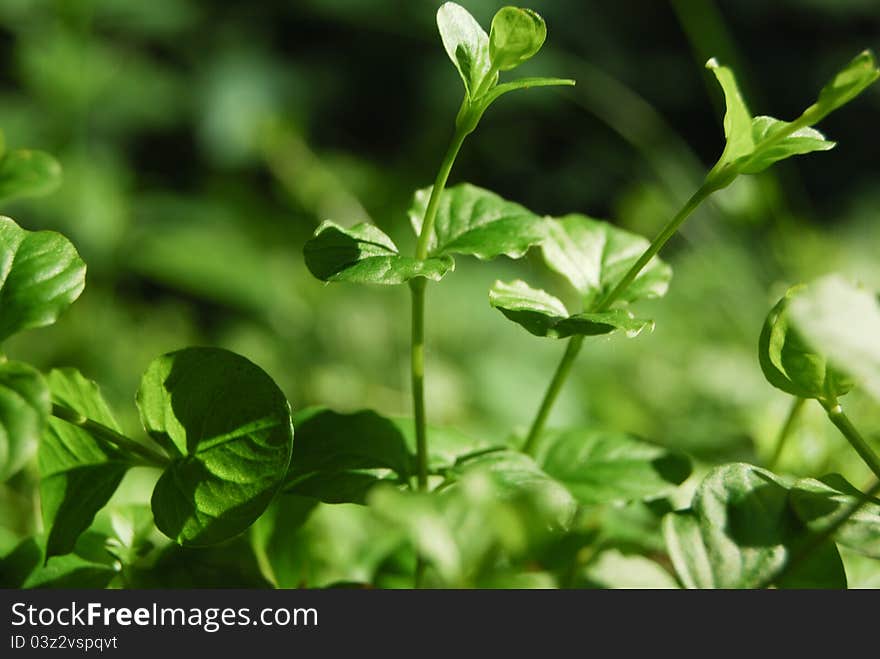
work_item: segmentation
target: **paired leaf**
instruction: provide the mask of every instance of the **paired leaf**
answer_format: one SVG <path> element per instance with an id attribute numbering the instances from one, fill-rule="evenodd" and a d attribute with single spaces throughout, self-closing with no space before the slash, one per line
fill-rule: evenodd
<path id="1" fill-rule="evenodd" d="M 409 478 L 411 457 L 404 436 L 392 421 L 371 411 L 342 414 L 321 408 L 312 408 L 298 413 L 294 419 L 295 435 L 291 464 L 284 488 L 284 492 L 315 498 L 326 503 L 364 503 L 367 492 L 379 482 L 403 480 Z"/>
<path id="2" fill-rule="evenodd" d="M 532 246 L 544 240 L 546 221 L 520 205 L 506 200 L 487 190 L 464 183 L 442 190 L 432 233 L 428 242 L 430 254 L 436 257 L 447 257 L 452 254 L 464 254 L 487 260 L 503 255 L 513 258 L 520 258 Z M 419 236 L 431 193 L 431 187 L 416 192 L 409 215 L 415 233 Z"/>
<path id="3" fill-rule="evenodd" d="M 20 362 L 2 362 L 0 366 L 0 482 L 17 472 L 31 456 L 48 421 L 51 406 L 48 388 L 41 374 L 31 366 Z"/>
<path id="4" fill-rule="evenodd" d="M 489 52 L 491 64 L 496 70 L 503 71 L 513 69 L 533 57 L 540 49 L 546 39 L 547 33 L 546 23 L 534 10 L 508 6 L 501 9 L 493 17 L 489 39 Z"/>
<path id="5" fill-rule="evenodd" d="M 794 564 L 786 571 L 787 563 L 811 537 L 789 507 L 787 483 L 772 473 L 746 464 L 728 464 L 717 468 L 708 474 L 696 491 L 690 510 L 671 513 L 664 518 L 663 527 L 668 552 L 681 582 L 688 588 L 755 588 L 775 581 L 779 587 L 800 588 L 846 588 L 846 579 L 839 553 L 832 542 L 827 541 L 811 552 L 809 560 Z"/>
<path id="6" fill-rule="evenodd" d="M 880 299 L 870 292 L 852 285 L 839 276 L 829 276 L 818 281 L 791 300 L 790 311 L 791 322 L 809 345 L 827 355 L 834 366 L 855 378 L 872 395 L 880 401 Z"/>
<path id="7" fill-rule="evenodd" d="M 19 197 L 44 195 L 53 191 L 59 186 L 61 179 L 61 168 L 58 162 L 50 155 L 44 152 L 26 149 L 21 149 L 5 152 L 0 144 L 0 201 Z"/>
<path id="8" fill-rule="evenodd" d="M 152 507 L 157 527 L 169 537 L 184 545 L 204 545 L 223 541 L 245 530 L 265 509 L 284 480 L 290 460 L 293 432 L 288 402 L 273 380 L 261 369 L 243 357 L 222 349 L 190 348 L 165 355 L 153 361 L 143 376 L 137 396 L 137 403 L 146 431 L 173 456 L 172 462 L 159 479 L 152 496 Z"/>
<path id="9" fill-rule="evenodd" d="M 732 70 L 719 64 L 714 58 L 707 61 L 707 67 L 713 72 L 722 88 L 726 104 L 724 123 L 726 145 L 721 157 L 707 178 L 716 189 L 727 186 L 738 174 L 754 174 L 762 171 L 774 163 L 792 156 L 831 149 L 836 145 L 811 127 L 834 110 L 856 97 L 880 76 L 873 54 L 866 50 L 856 57 L 823 88 L 816 103 L 809 107 L 796 120 L 789 122 L 766 116 L 752 117 L 743 99 Z"/>
<path id="10" fill-rule="evenodd" d="M 692 473 L 689 459 L 684 455 L 621 432 L 592 429 L 576 429 L 549 433 L 539 447 L 539 463 L 544 471 L 563 485 L 582 504 L 615 503 L 662 497 L 672 493 Z"/>
<path id="11" fill-rule="evenodd" d="M 541 246 L 544 259 L 548 267 L 566 278 L 581 295 L 587 307 L 614 287 L 650 245 L 649 240 L 605 222 L 578 214 L 570 214 L 546 224 L 547 236 Z M 671 276 L 671 267 L 655 256 L 618 299 L 630 303 L 642 299 L 661 297 L 666 294 Z"/>
<path id="12" fill-rule="evenodd" d="M 402 284 L 418 276 L 437 281 L 454 268 L 454 262 L 450 256 L 420 260 L 410 257 L 401 256 L 392 240 L 374 225 L 362 223 L 348 229 L 339 226 L 328 220 L 318 227 L 313 238 L 306 243 L 304 249 L 305 262 L 311 273 L 320 280 L 330 282 L 343 281 L 372 284 Z"/>
<path id="13" fill-rule="evenodd" d="M 587 336 L 601 335 L 622 329 L 629 337 L 634 337 L 647 327 L 652 328 L 654 322 L 635 318 L 628 310 L 619 308 L 599 313 L 582 313 L 570 315 L 564 304 L 558 299 L 542 290 L 533 288 L 520 279 L 508 283 L 496 281 L 489 293 L 490 306 L 500 310 L 507 318 L 523 327 L 532 334 L 541 337 L 564 338 L 576 335 Z"/>
<path id="14" fill-rule="evenodd" d="M 49 231 L 32 232 L 23 229 L 9 218 L 0 216 L 0 342 L 17 332 L 27 328 L 41 327 L 54 323 L 60 313 L 65 310 L 84 290 L 86 267 L 71 243 L 60 234 Z"/>
<path id="15" fill-rule="evenodd" d="M 765 376 L 772 385 L 790 394 L 803 398 L 814 398 L 825 401 L 832 401 L 848 392 L 852 386 L 850 379 L 829 365 L 826 356 L 812 348 L 791 323 L 789 317 L 789 307 L 800 297 L 807 294 L 808 289 L 802 285 L 790 289 L 770 312 L 764 324 L 759 340 L 758 352 L 760 365 Z"/>
<path id="16" fill-rule="evenodd" d="M 47 532 L 46 557 L 70 553 L 78 538 L 91 524 L 96 514 L 109 501 L 131 464 L 130 458 L 116 447 L 95 437 L 85 429 L 58 418 L 51 417 L 39 447 L 38 460 L 43 521 Z M 46 379 L 54 401 L 117 432 L 120 428 L 95 383 L 87 379 L 74 369 L 52 370 Z"/>
<path id="17" fill-rule="evenodd" d="M 460 74 L 469 98 L 474 98 L 491 68 L 489 38 L 485 31 L 468 11 L 456 3 L 446 2 L 437 11 L 437 24 L 445 50 Z M 497 80 L 497 70 L 492 76 Z"/>
<path id="18" fill-rule="evenodd" d="M 873 558 L 880 558 L 880 500 L 873 498 L 865 500 L 864 495 L 839 475 L 831 475 L 818 480 L 814 479 L 803 479 L 795 483 L 790 494 L 792 505 L 798 517 L 814 532 L 822 533 L 835 523 L 841 514 L 846 514 L 854 505 L 859 507 L 837 530 L 834 535 L 835 540 L 841 544 Z"/>

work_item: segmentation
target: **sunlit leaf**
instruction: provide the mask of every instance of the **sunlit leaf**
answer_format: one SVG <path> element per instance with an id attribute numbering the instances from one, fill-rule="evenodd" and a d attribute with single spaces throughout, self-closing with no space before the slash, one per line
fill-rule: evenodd
<path id="1" fill-rule="evenodd" d="M 49 325 L 55 322 L 61 312 L 77 299 L 84 288 L 86 267 L 73 246 L 63 235 L 49 231 L 32 232 L 23 229 L 9 218 L 0 216 L 0 342 L 21 330 Z"/>
<path id="2" fill-rule="evenodd" d="M 520 258 L 532 246 L 541 242 L 545 236 L 546 219 L 540 217 L 518 204 L 505 200 L 494 193 L 466 183 L 462 183 L 444 190 L 441 194 L 432 234 L 428 242 L 430 254 L 434 256 L 446 256 L 452 254 L 467 254 L 485 260 L 504 255 L 513 258 Z M 416 192 L 409 214 L 410 220 L 417 236 L 420 232 L 431 193 L 431 187 Z"/>
<path id="3" fill-rule="evenodd" d="M 489 42 L 490 61 L 497 70 L 502 71 L 513 69 L 533 57 L 540 49 L 547 37 L 546 23 L 534 10 L 508 6 L 499 10 L 493 18 L 490 31 Z"/>
<path id="4" fill-rule="evenodd" d="M 320 280 L 331 282 L 342 281 L 371 284 L 403 284 L 416 276 L 438 281 L 448 272 L 454 269 L 454 262 L 449 255 L 421 260 L 400 255 L 392 240 L 374 225 L 363 223 L 347 229 L 326 220 L 316 231 L 315 236 L 305 244 L 304 253 L 306 264 L 312 274 Z"/>
<path id="5" fill-rule="evenodd" d="M 574 429 L 547 433 L 538 447 L 539 462 L 545 472 L 564 485 L 581 504 L 590 504 L 633 501 L 664 496 L 673 492 L 691 473 L 691 464 L 686 456 L 621 432 L 592 429 Z"/>
<path id="6" fill-rule="evenodd" d="M 489 37 L 480 25 L 468 11 L 456 3 L 446 2 L 437 11 L 437 24 L 445 50 L 457 69 L 464 83 L 468 96 L 473 97 L 490 71 Z M 497 71 L 493 77 L 497 79 Z"/>
<path id="7" fill-rule="evenodd" d="M 628 310 L 619 308 L 599 313 L 582 313 L 570 315 L 561 301 L 542 290 L 532 288 L 520 279 L 508 283 L 497 281 L 489 291 L 490 305 L 500 310 L 507 318 L 520 325 L 532 334 L 540 337 L 564 338 L 576 335 L 591 336 L 606 334 L 620 329 L 632 338 L 646 328 L 653 327 L 653 322 L 635 318 Z"/>
<path id="8" fill-rule="evenodd" d="M 136 401 L 147 433 L 175 456 L 157 483 L 152 498 L 152 507 L 157 527 L 169 537 L 184 545 L 208 545 L 233 537 L 247 528 L 266 508 L 285 478 L 290 460 L 293 432 L 289 405 L 281 390 L 264 371 L 245 358 L 225 350 L 210 348 L 191 348 L 163 355 L 151 363 L 141 381 Z"/>

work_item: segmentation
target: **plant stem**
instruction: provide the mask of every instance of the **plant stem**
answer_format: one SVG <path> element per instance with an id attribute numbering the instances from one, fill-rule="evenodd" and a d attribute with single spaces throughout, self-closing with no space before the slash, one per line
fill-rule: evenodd
<path id="1" fill-rule="evenodd" d="M 534 456 L 538 440 L 554 403 L 571 369 L 583 343 L 583 336 L 575 336 L 569 341 L 565 352 L 560 362 L 545 394 L 540 407 L 530 429 L 522 449 L 524 453 Z"/>
<path id="2" fill-rule="evenodd" d="M 709 195 L 717 189 L 704 183 L 687 201 L 673 218 L 666 225 L 613 289 L 599 300 L 592 310 L 594 312 L 603 312 L 608 310 L 611 306 L 625 291 L 647 265 L 659 252 L 666 243 L 678 230 L 683 223 Z"/>
<path id="3" fill-rule="evenodd" d="M 51 412 L 53 416 L 85 430 L 95 437 L 138 457 L 148 465 L 163 468 L 169 463 L 169 458 L 138 442 L 129 438 L 106 426 L 82 415 L 74 410 L 58 404 L 53 404 Z"/>
<path id="4" fill-rule="evenodd" d="M 412 301 L 411 381 L 416 441 L 417 482 L 419 491 L 426 491 L 428 486 L 427 429 L 424 396 L 424 313 L 426 281 L 422 278 L 417 278 L 410 282 Z"/>
<path id="5" fill-rule="evenodd" d="M 719 188 L 705 182 L 688 200 L 673 218 L 665 226 L 612 290 L 601 298 L 589 311 L 596 312 L 607 311 L 615 301 L 619 298 L 666 243 L 676 232 L 682 224 L 706 198 Z M 584 336 L 577 336 L 570 339 L 567 347 L 541 403 L 522 450 L 529 454 L 533 453 L 548 416 L 582 346 Z"/>
<path id="6" fill-rule="evenodd" d="M 853 425 L 843 411 L 842 407 L 837 402 L 832 403 L 822 403 L 830 420 L 839 430 L 873 473 L 880 479 L 880 456 L 877 455 Z"/>
<path id="7" fill-rule="evenodd" d="M 767 468 L 772 471 L 776 466 L 780 458 L 786 442 L 805 403 L 806 399 L 798 397 L 794 400 L 786 419 L 778 435 L 773 453 L 767 464 Z"/>

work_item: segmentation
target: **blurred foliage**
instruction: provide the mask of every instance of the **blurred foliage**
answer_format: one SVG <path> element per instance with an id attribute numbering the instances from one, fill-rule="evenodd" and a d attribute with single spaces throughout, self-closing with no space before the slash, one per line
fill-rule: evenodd
<path id="1" fill-rule="evenodd" d="M 63 183 L 51 197 L 5 202 L 1 210 L 29 229 L 56 228 L 70 237 L 89 266 L 87 292 L 59 324 L 10 340 L 6 351 L 41 367 L 74 366 L 98 382 L 117 409 L 128 410 L 140 375 L 154 356 L 187 345 L 218 345 L 245 354 L 277 379 L 296 410 L 316 403 L 343 411 L 370 408 L 392 415 L 409 415 L 407 359 L 409 323 L 407 292 L 324 285 L 310 277 L 302 260 L 302 244 L 323 219 L 347 226 L 370 219 L 389 234 L 409 236 L 406 214 L 412 191 L 429 183 L 448 139 L 459 98 L 455 74 L 443 55 L 432 19 L 437 2 L 318 0 L 233 3 L 216 0 L 4 0 L 0 5 L 0 121 L 9 149 L 29 145 L 54 154 L 63 167 Z M 574 90 L 521 95 L 499 104 L 464 149 L 452 178 L 487 187 L 542 214 L 582 213 L 613 218 L 624 229 L 650 234 L 663 224 L 721 149 L 720 97 L 702 64 L 712 54 L 735 66 L 752 102 L 782 118 L 794 117 L 832 73 L 862 48 L 880 46 L 880 13 L 872 0 L 598 2 L 534 0 L 551 29 L 541 60 L 523 67 L 534 76 L 551 72 L 579 80 Z M 874 135 L 880 96 L 877 87 L 821 127 L 840 148 L 737 183 L 700 212 L 664 253 L 675 272 L 668 297 L 644 305 L 657 329 L 634 340 L 601 337 L 588 343 L 550 421 L 552 425 L 603 425 L 688 451 L 703 461 L 692 482 L 721 460 L 766 461 L 791 401 L 764 381 L 755 355 L 764 315 L 790 284 L 835 270 L 880 290 L 880 169 Z M 554 285 L 536 258 L 477 267 L 463 260 L 452 277 L 428 290 L 428 393 L 430 420 L 493 441 L 523 432 L 564 346 L 534 339 L 489 308 L 485 293 L 495 279 L 523 278 L 536 285 Z M 411 557 L 390 537 L 387 547 L 363 547 L 373 520 L 358 509 L 322 505 L 304 526 L 285 530 L 309 549 L 273 569 L 276 584 L 313 585 L 377 580 L 390 586 Z M 806 477 L 838 471 L 860 486 L 868 473 L 818 408 L 806 407 L 777 469 Z M 621 553 L 627 542 L 607 541 L 559 582 L 581 585 L 668 585 L 669 573 L 648 560 Z M 0 488 L 0 556 L 40 529 L 32 466 Z M 848 409 L 875 445 L 880 444 L 880 409 L 856 391 Z M 154 584 L 160 571 L 187 571 L 185 550 L 166 550 L 152 576 L 127 575 L 131 583 Z M 877 585 L 880 567 L 844 552 L 852 584 Z M 583 511 L 583 537 L 594 539 L 595 520 L 613 514 L 623 535 L 639 525 L 616 510 Z M 256 566 L 261 548 L 288 541 L 271 527 L 255 527 Z M 465 4 L 484 25 L 502 2 L 471 0 Z M 269 572 L 241 563 L 235 577 L 243 584 L 260 584 Z M 113 501 L 143 501 L 126 493 L 151 485 L 133 472 Z M 203 571 L 222 570 L 222 553 L 214 550 Z M 132 416 L 119 419 L 126 429 L 137 427 Z"/>

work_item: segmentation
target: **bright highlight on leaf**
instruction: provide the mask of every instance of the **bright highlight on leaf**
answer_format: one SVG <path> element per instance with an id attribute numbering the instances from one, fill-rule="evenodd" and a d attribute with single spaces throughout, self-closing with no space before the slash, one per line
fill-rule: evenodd
<path id="1" fill-rule="evenodd" d="M 840 276 L 833 275 L 818 280 L 791 301 L 790 319 L 808 344 L 826 355 L 834 366 L 853 378 L 878 400 L 880 400 L 880 300 L 876 294 L 850 284 Z"/>
<path id="2" fill-rule="evenodd" d="M 458 4 L 448 1 L 439 8 L 437 15 L 437 23 L 445 50 L 460 74 L 469 97 L 474 98 L 484 79 L 489 73 L 491 68 L 489 52 L 489 37 L 469 12 Z M 497 70 L 493 77 L 497 80 Z"/>
<path id="3" fill-rule="evenodd" d="M 826 355 L 818 351 L 805 341 L 798 329 L 792 326 L 789 308 L 796 305 L 796 301 L 808 293 L 808 287 L 798 286 L 790 289 L 771 311 L 766 320 L 759 339 L 759 362 L 766 379 L 774 386 L 792 395 L 804 398 L 812 398 L 836 405 L 836 399 L 845 394 L 852 388 L 852 381 L 843 373 L 829 365 Z"/>

